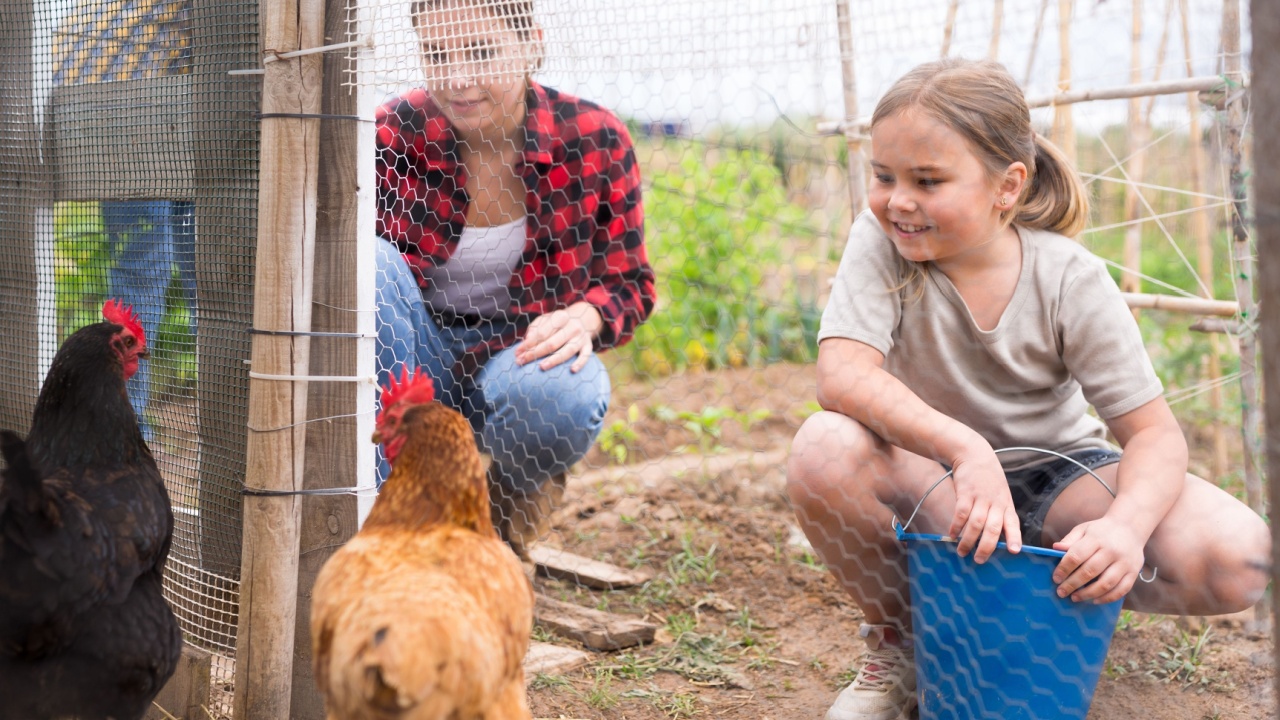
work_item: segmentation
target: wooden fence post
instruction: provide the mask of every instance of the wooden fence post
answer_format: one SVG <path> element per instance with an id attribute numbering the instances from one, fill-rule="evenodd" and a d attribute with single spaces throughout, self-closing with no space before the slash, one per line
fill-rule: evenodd
<path id="1" fill-rule="evenodd" d="M 360 239 L 357 224 L 357 134 L 359 123 L 345 118 L 320 121 L 319 182 L 316 229 L 313 331 L 354 334 L 361 330 L 357 308 L 357 244 Z M 310 605 L 316 577 L 328 558 L 356 533 L 358 524 L 357 499 L 353 494 L 303 497 L 300 537 L 291 711 L 292 720 L 325 720 L 323 699 L 318 693 L 311 669 Z M 314 383 L 309 391 L 308 414 L 313 420 L 306 437 L 305 488 L 349 488 L 358 485 L 359 443 L 370 443 L 370 436 L 357 433 L 357 383 Z M 311 358 L 311 374 L 329 376 L 357 376 L 357 344 L 370 341 L 352 337 L 315 338 Z M 352 118 L 358 114 L 355 91 L 345 86 L 346 52 L 332 52 L 324 54 L 322 114 Z M 325 36 L 331 44 L 345 39 L 347 28 L 347 0 L 327 0 Z"/>
<path id="2" fill-rule="evenodd" d="M 5 259 L 0 265 L 0 306 L 5 314 L 5 342 L 0 361 L 5 370 L 6 381 L 0 391 L 0 426 L 25 433 L 29 425 L 39 379 L 36 349 L 38 345 L 37 280 L 35 243 L 37 218 L 36 207 L 48 205 L 40 164 L 40 134 L 34 114 L 34 90 L 32 56 L 35 9 L 31 2 L 4 0 L 0 5 L 0 64 L 4 69 L 4 77 L 0 84 L 0 253 Z"/>
<path id="3" fill-rule="evenodd" d="M 1270 307 L 1280 307 L 1280 170 L 1271 162 L 1257 163 L 1254 180 L 1259 280 L 1261 302 Z M 1259 334 L 1262 345 L 1266 394 L 1266 447 L 1271 507 L 1280 507 L 1280 317 L 1273 314 L 1261 319 Z M 1272 0 L 1255 0 L 1251 3 L 1252 45 L 1251 68 L 1256 77 L 1276 77 L 1280 70 L 1280 5 Z M 1253 89 L 1252 108 L 1254 116 L 1254 157 L 1271 158 L 1280 155 L 1280 86 L 1275 83 L 1260 83 Z M 1273 658 L 1280 663 L 1280 634 L 1272 632 Z M 1272 521 L 1273 546 L 1280 547 L 1280 524 Z M 1273 585 L 1280 584 L 1280 564 L 1273 561 L 1271 571 Z M 1280 673 L 1272 678 L 1276 698 L 1280 696 Z"/>
<path id="4" fill-rule="evenodd" d="M 236 650 L 235 717 L 239 720 L 273 720 L 290 717 L 297 598 L 301 497 L 296 494 L 263 495 L 254 493 L 290 493 L 304 488 L 307 405 L 312 299 L 320 120 L 304 116 L 320 114 L 322 58 L 319 54 L 280 59 L 277 54 L 324 46 L 325 0 L 269 0 L 262 5 L 263 88 L 258 231 L 251 354 L 240 605 Z"/>

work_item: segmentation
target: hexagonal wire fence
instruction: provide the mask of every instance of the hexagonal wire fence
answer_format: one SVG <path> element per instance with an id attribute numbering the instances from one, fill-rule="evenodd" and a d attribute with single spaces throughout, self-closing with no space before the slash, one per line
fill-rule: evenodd
<path id="1" fill-rule="evenodd" d="M 1140 328 L 1166 396 L 1192 440 L 1191 471 L 1260 503 L 1237 432 L 1251 384 L 1252 322 L 1229 299 L 1237 262 L 1251 255 L 1227 233 L 1241 148 L 1232 113 L 1239 94 L 1214 79 L 1233 70 L 1220 1 L 1124 3 L 958 3 L 953 0 L 636 3 L 540 0 L 534 3 L 331 3 L 323 117 L 312 126 L 347 135 L 339 184 L 352 198 L 319 202 L 350 214 L 346 225 L 320 225 L 311 298 L 311 376 L 356 380 L 311 382 L 306 451 L 308 476 L 347 493 L 302 500 L 300 618 L 316 570 L 366 515 L 389 468 L 368 441 L 378 407 L 374 388 L 407 364 L 431 373 L 441 399 L 464 413 L 487 456 L 495 527 L 535 567 L 540 598 L 657 622 L 658 646 L 620 651 L 631 630 L 605 631 L 579 686 L 534 682 L 535 707 L 602 710 L 621 663 L 640 678 L 621 701 L 675 714 L 727 701 L 644 684 L 658 671 L 675 672 L 697 687 L 742 688 L 786 651 L 786 634 L 769 608 L 770 563 L 818 570 L 803 585 L 832 605 L 819 622 L 855 639 L 809 656 L 811 702 L 829 704 L 858 668 L 867 609 L 844 592 L 901 547 L 927 568 L 878 582 L 876 618 L 914 604 L 922 688 L 951 699 L 992 697 L 1036 715 L 1039 701 L 1088 707 L 1095 680 L 1137 672 L 1180 685 L 1225 683 L 1202 664 L 1209 630 L 1163 648 L 1187 663 L 1176 668 L 1142 656 L 1104 662 L 1116 618 L 1042 620 L 1007 599 L 1032 581 L 997 564 L 951 588 L 933 539 L 870 541 L 849 518 L 812 524 L 815 498 L 787 494 L 785 466 L 790 440 L 818 406 L 816 344 L 854 216 L 865 205 L 867 122 L 880 96 L 910 67 L 943 56 L 999 59 L 1031 100 L 1033 124 L 1068 151 L 1094 205 L 1080 243 L 1106 261 L 1134 307 L 1188 307 L 1211 333 L 1187 332 L 1187 315 L 1141 311 Z M 140 311 L 155 356 L 129 390 L 172 497 L 177 524 L 166 589 L 189 643 L 213 653 L 213 715 L 230 715 L 240 601 L 247 432 L 272 432 L 248 419 L 254 322 L 263 84 L 258 5 L 159 0 L 151 3 L 36 2 L 6 36 L 5 55 L 29 71 L 10 106 L 26 114 L 8 130 L 15 183 L 0 200 L 10 211 L 2 235 L 15 265 L 4 271 L 5 313 L 26 340 L 12 344 L 3 425 L 24 430 L 42 374 L 61 339 L 94 318 L 104 296 L 122 297 Z M 520 357 L 525 335 L 563 329 L 567 360 L 549 371 Z M 315 710 L 306 668 L 293 689 L 295 717 Z M 583 637 L 541 609 L 538 638 Z M 1015 671 L 1000 682 L 982 674 L 993 656 Z M 626 580 L 590 579 L 585 562 L 600 562 Z M 855 498 L 844 489 L 818 503 L 829 511 Z M 1149 622 L 1124 613 L 1121 628 Z"/>

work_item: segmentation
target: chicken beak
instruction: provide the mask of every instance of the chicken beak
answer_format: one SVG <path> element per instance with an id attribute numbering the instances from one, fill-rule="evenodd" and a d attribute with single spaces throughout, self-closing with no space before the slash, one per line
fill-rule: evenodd
<path id="1" fill-rule="evenodd" d="M 371 438 L 372 442 L 376 444 L 382 444 L 382 439 L 380 431 L 375 430 Z"/>
<path id="2" fill-rule="evenodd" d="M 150 359 L 150 352 L 145 347 L 137 352 L 136 356 L 140 359 Z"/>

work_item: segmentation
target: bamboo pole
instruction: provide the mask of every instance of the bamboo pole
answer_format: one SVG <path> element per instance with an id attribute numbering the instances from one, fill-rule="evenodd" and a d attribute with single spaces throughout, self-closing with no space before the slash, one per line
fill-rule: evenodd
<path id="1" fill-rule="evenodd" d="M 1222 374 L 1220 355 L 1221 349 L 1220 339 L 1216 334 L 1209 337 L 1210 348 L 1206 361 L 1206 372 L 1211 388 L 1208 394 L 1208 400 L 1214 421 L 1211 428 L 1212 446 L 1212 472 L 1216 482 L 1227 476 L 1229 464 L 1226 434 L 1217 419 L 1223 415 L 1223 391 L 1217 382 Z M 1201 110 L 1197 93 L 1189 91 L 1186 96 L 1189 119 L 1189 139 L 1187 164 L 1193 209 L 1205 205 L 1204 154 L 1200 116 Z M 1202 287 L 1202 294 L 1207 298 L 1213 297 L 1215 279 L 1213 249 L 1208 214 L 1202 211 L 1189 216 L 1191 234 L 1197 245 L 1197 270 Z M 1190 43 L 1190 15 L 1187 0 L 1178 0 L 1185 70 L 1188 77 L 1194 76 Z"/>
<path id="2" fill-rule="evenodd" d="M 1050 0 L 1041 0 L 1036 22 L 1031 41 L 1022 85 L 1024 88 L 1030 84 L 1032 72 L 1042 32 L 1044 19 Z"/>
<path id="3" fill-rule="evenodd" d="M 992 28 L 991 36 L 987 56 L 990 60 L 998 60 L 1000 40 L 1004 10 L 1004 4 L 1003 0 L 994 0 Z"/>
<path id="4" fill-rule="evenodd" d="M 1259 254 L 1258 275 L 1261 303 L 1280 308 L 1280 173 L 1274 163 L 1258 163 L 1254 177 L 1257 244 Z M 1271 505 L 1280 504 L 1280 318 L 1260 319 L 1259 337 L 1262 344 L 1264 365 L 1264 385 L 1266 389 L 1267 465 L 1270 472 L 1269 488 Z M 1251 7 L 1251 21 L 1253 34 L 1251 67 L 1263 77 L 1276 77 L 1280 70 L 1280 5 L 1272 0 L 1253 0 Z M 1254 149 L 1256 157 L 1269 158 L 1280 156 L 1280 86 L 1267 82 L 1257 89 L 1252 100 L 1255 117 Z M 1280 664 L 1280 633 L 1273 633 L 1272 646 L 1273 661 Z M 1280 523 L 1271 522 L 1273 545 L 1280 548 Z M 1280 563 L 1272 562 L 1272 586 L 1280 586 Z M 1273 676 L 1273 697 L 1280 697 L 1280 673 Z"/>
<path id="5" fill-rule="evenodd" d="M 1230 95 L 1226 108 L 1225 133 L 1231 195 L 1234 201 L 1230 218 L 1233 242 L 1234 282 L 1243 321 L 1250 322 L 1258 315 L 1254 294 L 1254 269 L 1253 252 L 1245 219 L 1247 212 L 1247 188 L 1243 164 L 1244 122 L 1243 93 L 1237 92 Z M 1242 400 L 1242 432 L 1245 460 L 1244 474 L 1246 495 L 1251 508 L 1265 516 L 1258 456 L 1260 448 L 1259 432 L 1261 417 L 1257 371 L 1257 341 L 1253 333 L 1245 333 L 1240 339 L 1241 396 Z M 1240 9 L 1239 0 L 1223 0 L 1222 41 L 1225 78 L 1238 82 L 1242 77 Z"/>
<path id="6" fill-rule="evenodd" d="M 282 334 L 253 334 L 250 371 L 246 491 L 291 492 L 303 489 L 308 385 L 310 345 L 304 333 L 310 332 L 318 172 L 319 120 L 296 118 L 296 114 L 319 114 L 323 58 L 318 54 L 279 60 L 275 54 L 324 45 L 325 0 L 269 0 L 261 6 L 261 34 L 264 64 L 262 107 L 262 118 L 257 258 L 255 272 L 254 329 Z M 271 720 L 290 717 L 298 578 L 301 501 L 299 495 L 259 496 L 250 494 L 245 496 L 240 615 L 236 644 L 235 713 L 236 720 Z"/>
<path id="7" fill-rule="evenodd" d="M 1150 138 L 1142 114 L 1142 98 L 1134 97 L 1128 101 L 1128 168 L 1125 174 L 1128 181 L 1124 184 L 1123 219 L 1130 224 L 1125 228 L 1123 251 L 1123 267 L 1129 270 L 1122 273 L 1120 280 L 1120 289 L 1125 292 L 1138 292 L 1141 288 L 1141 279 L 1138 273 L 1141 268 L 1141 242 L 1142 224 L 1137 222 L 1139 213 L 1139 188 L 1132 183 L 1143 181 L 1145 170 L 1145 148 Z M 1143 0 L 1132 0 L 1130 85 L 1141 84 L 1143 63 L 1141 53 Z"/>
<path id="8" fill-rule="evenodd" d="M 1151 82 L 1159 82 L 1162 75 L 1167 54 L 1171 28 L 1171 19 L 1173 15 L 1175 0 L 1166 0 L 1166 10 L 1164 14 L 1164 22 L 1157 51 L 1156 62 Z M 1157 96 L 1151 95 L 1146 98 L 1147 102 L 1144 113 L 1149 128 Z"/>
<path id="9" fill-rule="evenodd" d="M 1188 93 L 1221 91 L 1226 85 L 1221 76 L 1205 76 L 1185 79 L 1144 83 L 1137 85 L 1127 85 L 1110 88 L 1073 91 L 1044 96 L 1032 96 L 1027 99 L 1028 107 L 1033 109 L 1052 106 L 1064 106 L 1085 102 L 1100 100 L 1125 99 L 1136 97 L 1147 97 Z M 869 119 L 863 118 L 817 123 L 816 131 L 821 134 L 865 135 L 869 127 Z M 1250 87 L 1249 76 L 1244 76 L 1241 82 L 1243 87 Z"/>
<path id="10" fill-rule="evenodd" d="M 1059 75 L 1057 90 L 1059 94 L 1069 91 L 1071 83 L 1071 60 L 1070 31 L 1073 0 L 1059 0 L 1059 48 L 1060 52 Z M 1074 165 L 1076 160 L 1076 143 L 1072 111 L 1069 105 L 1057 104 L 1054 108 L 1054 117 L 1051 135 L 1051 139 L 1063 152 L 1068 161 Z"/>
<path id="11" fill-rule="evenodd" d="M 1152 82 L 1111 88 L 1063 92 L 1053 95 L 1028 98 L 1028 105 L 1032 108 L 1067 105 L 1096 100 L 1126 99 L 1138 96 L 1143 97 L 1161 95 L 1179 94 L 1187 92 L 1210 91 L 1220 91 L 1226 84 L 1220 76 L 1207 76 L 1175 80 Z M 1249 82 L 1247 77 L 1242 76 L 1239 81 L 1247 88 Z"/>
<path id="12" fill-rule="evenodd" d="M 949 1 L 940 56 L 945 58 L 949 55 L 958 11 L 959 0 L 949 0 Z"/>
<path id="13" fill-rule="evenodd" d="M 1153 309 L 1178 313 L 1222 317 L 1234 317 L 1241 311 L 1237 302 L 1167 295 L 1122 292 L 1122 296 L 1129 307 L 1137 309 Z"/>
<path id="14" fill-rule="evenodd" d="M 839 44 L 841 57 L 842 89 L 845 121 L 841 124 L 851 126 L 855 124 L 858 114 L 852 21 L 848 0 L 836 0 Z M 847 170 L 852 216 L 855 217 L 866 208 L 866 162 L 863 154 L 861 138 L 851 133 L 846 133 L 847 163 Z"/>

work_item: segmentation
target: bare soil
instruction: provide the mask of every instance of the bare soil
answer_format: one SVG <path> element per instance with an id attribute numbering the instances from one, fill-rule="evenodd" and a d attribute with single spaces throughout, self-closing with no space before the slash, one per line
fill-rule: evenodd
<path id="1" fill-rule="evenodd" d="M 532 678 L 530 696 L 535 718 L 648 719 L 691 717 L 764 720 L 821 718 L 856 666 L 864 646 L 857 636 L 861 612 L 812 555 L 797 530 L 784 492 L 782 459 L 799 422 L 813 410 L 813 366 L 778 366 L 672 377 L 651 383 L 629 382 L 616 389 L 608 422 L 629 430 L 625 463 L 617 465 L 598 447 L 571 484 L 566 508 L 557 515 L 551 543 L 582 555 L 654 572 L 654 580 L 638 588 L 601 593 L 543 577 L 536 581 L 540 592 L 582 605 L 649 619 L 662 627 L 655 644 L 593 655 L 590 664 L 562 675 Z M 1092 720 L 1139 717 L 1149 720 L 1276 717 L 1270 632 L 1254 629 L 1251 614 L 1191 621 L 1126 612 L 1116 633 L 1088 718 Z M 710 410 L 727 409 L 718 437 L 708 437 Z M 575 645 L 540 631 L 540 639 Z"/>

